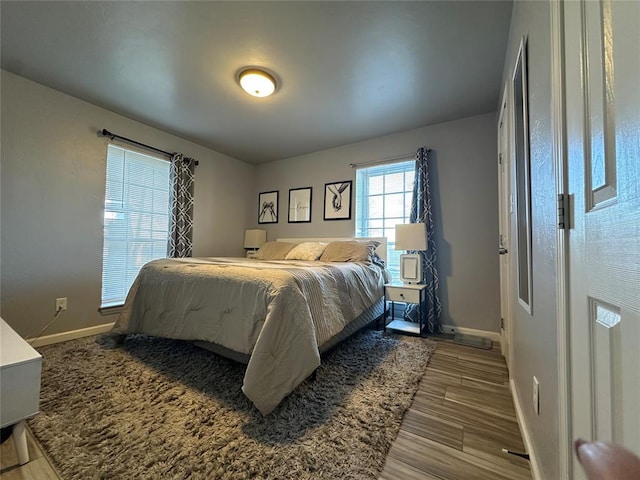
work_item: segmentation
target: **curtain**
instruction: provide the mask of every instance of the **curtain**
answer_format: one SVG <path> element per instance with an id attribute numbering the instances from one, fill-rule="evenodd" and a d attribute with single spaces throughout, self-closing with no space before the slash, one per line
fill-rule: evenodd
<path id="1" fill-rule="evenodd" d="M 187 158 L 178 152 L 171 159 L 170 182 L 171 180 L 170 205 L 171 211 L 168 248 L 168 257 L 173 258 L 192 256 L 193 208 L 194 202 L 194 175 L 195 161 L 191 158 Z"/>
<path id="2" fill-rule="evenodd" d="M 417 150 L 416 157 L 416 168 L 410 216 L 410 223 L 425 223 L 427 236 L 427 251 L 417 252 L 422 256 L 423 272 L 423 281 L 426 285 L 426 301 L 423 306 L 422 318 L 427 328 L 427 333 L 441 333 L 440 317 L 441 313 L 441 305 L 438 292 L 439 284 L 436 262 L 436 249 L 435 234 L 431 203 L 429 179 L 429 168 L 431 149 L 422 147 Z M 405 314 L 406 319 L 413 322 L 419 322 L 419 314 L 417 305 L 410 305 Z"/>

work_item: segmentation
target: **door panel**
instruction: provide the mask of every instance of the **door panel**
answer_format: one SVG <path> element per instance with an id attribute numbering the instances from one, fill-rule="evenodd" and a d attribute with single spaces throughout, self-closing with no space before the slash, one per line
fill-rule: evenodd
<path id="1" fill-rule="evenodd" d="M 573 196 L 573 228 L 569 235 L 570 341 L 572 437 L 619 443 L 640 454 L 640 266 L 640 59 L 640 1 L 564 1 L 567 159 L 570 191 Z M 581 468 L 574 462 L 574 478 L 584 478 Z"/>
<path id="2" fill-rule="evenodd" d="M 510 284 L 514 280 L 510 278 L 510 245 L 509 241 L 510 233 L 510 182 L 509 121 L 508 87 L 504 95 L 504 100 L 499 119 L 498 140 L 499 220 L 499 236 L 498 253 L 500 257 L 501 312 L 501 353 L 505 358 L 508 368 L 511 364 L 510 350 L 511 340 L 510 334 L 511 330 L 511 303 Z"/>

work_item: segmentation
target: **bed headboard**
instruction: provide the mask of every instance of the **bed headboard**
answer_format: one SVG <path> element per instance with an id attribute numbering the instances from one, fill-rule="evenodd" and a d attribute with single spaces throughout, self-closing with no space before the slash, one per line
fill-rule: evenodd
<path id="1" fill-rule="evenodd" d="M 387 241 L 386 237 L 336 237 L 329 238 L 317 237 L 310 237 L 308 238 L 276 238 L 277 241 L 294 243 L 311 242 L 322 242 L 341 241 L 360 240 L 358 241 L 374 240 L 380 242 L 380 243 L 374 252 L 387 263 Z"/>

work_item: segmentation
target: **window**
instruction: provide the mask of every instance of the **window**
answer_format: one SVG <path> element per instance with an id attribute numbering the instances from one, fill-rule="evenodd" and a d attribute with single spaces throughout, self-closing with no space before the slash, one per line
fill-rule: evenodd
<path id="1" fill-rule="evenodd" d="M 399 279 L 399 257 L 402 252 L 395 250 L 395 225 L 409 222 L 415 172 L 415 160 L 410 160 L 396 163 L 380 165 L 358 169 L 356 173 L 356 237 L 366 237 L 385 236 L 388 240 L 387 265 L 395 279 Z"/>
<path id="2" fill-rule="evenodd" d="M 170 162 L 121 147 L 110 143 L 107 148 L 106 187 L 104 217 L 104 239 L 101 308 L 123 304 L 129 289 L 142 266 L 150 260 L 166 257 L 169 225 Z"/>

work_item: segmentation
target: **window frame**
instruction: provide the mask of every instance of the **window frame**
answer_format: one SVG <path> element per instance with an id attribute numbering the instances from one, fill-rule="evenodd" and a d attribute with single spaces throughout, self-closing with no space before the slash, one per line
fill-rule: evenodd
<path id="1" fill-rule="evenodd" d="M 105 191 L 103 209 L 101 292 L 99 311 L 103 314 L 114 313 L 120 310 L 126 299 L 127 294 L 140 269 L 149 261 L 160 258 L 167 258 L 170 229 L 171 162 L 160 155 L 122 145 L 116 142 L 106 142 L 105 178 Z M 108 263 L 109 249 L 118 250 L 117 242 L 125 243 L 125 251 Z M 110 161 L 122 161 L 122 172 L 120 176 L 110 173 Z M 133 175 L 144 169 L 150 171 L 152 176 L 161 173 L 159 184 L 157 178 L 143 178 Z M 121 295 L 108 294 L 109 288 L 113 291 L 119 280 L 122 284 Z M 143 197 L 142 202 L 134 206 L 136 188 Z M 117 153 L 113 153 L 112 149 L 121 151 L 123 156 L 122 160 L 116 159 Z M 110 188 L 114 188 L 119 198 L 114 201 L 114 195 Z M 146 195 L 150 193 L 152 197 L 150 203 Z M 116 164 L 113 171 L 117 171 L 120 165 Z M 117 235 L 124 229 L 126 235 Z M 121 206 L 114 205 L 119 199 Z M 166 174 L 166 186 L 163 186 Z M 164 254 L 159 255 L 160 248 Z M 123 276 L 118 280 L 117 275 Z M 133 225 L 137 221 L 137 228 Z M 131 232 L 132 225 L 135 231 Z"/>
<path id="2" fill-rule="evenodd" d="M 387 238 L 387 268 L 392 274 L 394 280 L 399 279 L 400 254 L 404 252 L 395 249 L 395 225 L 410 222 L 411 206 L 415 181 L 415 159 L 407 155 L 407 158 L 368 166 L 364 165 L 356 168 L 355 209 L 355 237 L 370 237 L 383 236 Z M 385 216 L 387 195 L 395 195 L 402 192 L 402 214 L 397 216 Z M 387 192 L 386 176 L 403 173 L 403 190 Z M 382 217 L 370 217 L 370 201 L 371 197 L 382 197 Z M 373 177 L 383 177 L 381 193 L 370 193 L 370 183 L 366 180 Z M 381 221 L 381 226 L 369 226 L 372 220 Z M 409 182 L 406 177 L 410 171 L 412 177 Z"/>

